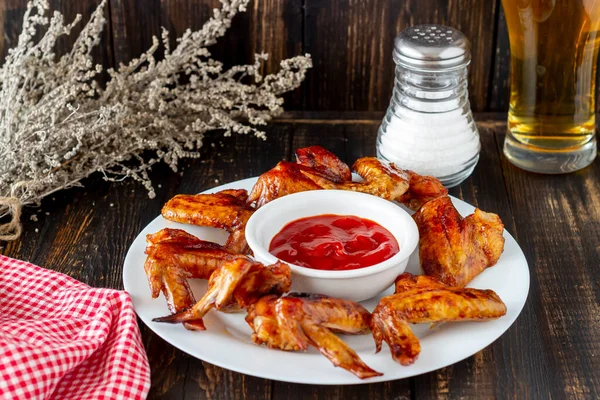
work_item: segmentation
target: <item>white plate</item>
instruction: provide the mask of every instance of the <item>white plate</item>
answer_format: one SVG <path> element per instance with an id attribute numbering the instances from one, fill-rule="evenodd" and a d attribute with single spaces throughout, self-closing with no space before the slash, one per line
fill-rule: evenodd
<path id="1" fill-rule="evenodd" d="M 294 383 L 339 385 L 380 382 L 410 377 L 438 369 L 460 361 L 476 353 L 493 342 L 511 326 L 524 306 L 529 288 L 529 271 L 523 252 L 511 235 L 504 231 L 505 249 L 497 265 L 484 271 L 470 283 L 469 287 L 494 290 L 507 305 L 507 314 L 498 320 L 483 322 L 448 323 L 430 331 L 427 324 L 413 325 L 413 330 L 420 340 L 422 350 L 417 360 L 413 365 L 406 367 L 393 361 L 386 344 L 379 354 L 375 354 L 375 346 L 371 335 L 342 337 L 370 367 L 384 374 L 383 376 L 361 380 L 345 370 L 335 367 L 313 347 L 307 352 L 286 352 L 267 348 L 253 344 L 250 338 L 252 332 L 244 319 L 245 313 L 229 314 L 212 311 L 205 317 L 206 331 L 188 331 L 180 325 L 153 322 L 152 318 L 170 314 L 164 298 L 152 299 L 143 268 L 145 257 L 145 235 L 167 227 L 184 229 L 202 239 L 222 243 L 226 240 L 226 233 L 215 228 L 199 227 L 171 222 L 159 216 L 143 229 L 130 247 L 124 262 L 123 279 L 125 289 L 131 296 L 135 310 L 144 323 L 159 336 L 174 346 L 191 355 L 218 366 L 249 375 Z M 214 188 L 206 193 L 235 188 L 250 190 L 257 178 L 250 178 Z M 451 199 L 463 217 L 473 212 L 474 207 L 456 198 Z M 201 297 L 205 288 L 205 281 L 192 280 L 191 285 L 197 300 Z M 414 251 L 407 268 L 408 272 L 419 273 L 418 252 Z M 378 297 L 361 303 L 370 311 L 374 308 L 379 298 L 394 293 L 391 287 Z"/>

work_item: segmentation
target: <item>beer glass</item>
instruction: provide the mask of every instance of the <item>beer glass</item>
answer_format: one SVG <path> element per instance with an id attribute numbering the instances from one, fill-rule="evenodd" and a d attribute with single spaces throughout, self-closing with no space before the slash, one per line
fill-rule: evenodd
<path id="1" fill-rule="evenodd" d="M 511 90 L 507 133 L 504 145 L 504 153 L 512 163 L 523 169 L 543 173 L 564 173 L 578 170 L 590 164 L 596 156 L 595 119 L 595 90 L 596 68 L 599 44 L 600 0 L 502 0 L 509 33 L 511 56 Z"/>

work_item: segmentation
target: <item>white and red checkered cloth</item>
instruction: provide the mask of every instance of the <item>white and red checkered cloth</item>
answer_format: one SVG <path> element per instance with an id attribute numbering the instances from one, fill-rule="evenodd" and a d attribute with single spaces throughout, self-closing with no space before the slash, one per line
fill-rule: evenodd
<path id="1" fill-rule="evenodd" d="M 0 399 L 114 399 L 133 399 L 146 398 L 150 385 L 150 370 L 130 299 L 127 292 L 109 289 L 92 288 L 65 275 L 38 267 L 26 262 L 5 257 L 0 255 Z"/>

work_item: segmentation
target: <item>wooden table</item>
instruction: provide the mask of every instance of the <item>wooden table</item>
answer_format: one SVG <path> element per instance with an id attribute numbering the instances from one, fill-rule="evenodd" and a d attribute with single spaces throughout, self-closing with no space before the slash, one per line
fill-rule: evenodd
<path id="1" fill-rule="evenodd" d="M 509 164 L 502 154 L 505 115 L 481 114 L 477 117 L 482 141 L 481 159 L 472 176 L 461 185 L 451 190 L 452 194 L 482 209 L 498 213 L 525 252 L 531 273 L 530 293 L 523 312 L 512 327 L 492 345 L 462 362 L 419 377 L 391 382 L 348 387 L 289 384 L 251 377 L 222 369 L 188 356 L 165 342 L 140 323 L 152 370 L 151 398 L 280 399 L 383 399 L 465 398 L 600 398 L 600 159 L 583 171 L 567 175 L 547 176 L 525 172 Z M 284 159 L 290 159 L 296 148 L 316 144 L 325 146 L 349 163 L 361 156 L 373 155 L 377 130 L 382 114 L 305 113 L 289 115 L 267 127 L 268 141 L 244 136 L 224 138 L 216 134 L 207 138 L 200 159 L 182 162 L 181 173 L 174 173 L 164 166 L 156 167 L 152 175 L 157 186 L 157 198 L 150 200 L 141 186 L 133 181 L 110 185 L 97 176 L 84 181 L 85 188 L 70 189 L 45 200 L 40 209 L 31 209 L 24 214 L 24 233 L 20 240 L 6 245 L 4 254 L 62 272 L 93 286 L 122 289 L 122 264 L 129 246 L 142 228 L 158 215 L 163 203 L 177 193 L 194 193 L 228 182 L 258 175 Z M 32 213 L 38 216 L 38 222 L 30 220 Z"/>

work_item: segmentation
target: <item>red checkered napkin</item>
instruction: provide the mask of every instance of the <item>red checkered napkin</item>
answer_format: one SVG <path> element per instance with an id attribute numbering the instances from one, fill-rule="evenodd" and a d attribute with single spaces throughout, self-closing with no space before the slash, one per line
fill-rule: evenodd
<path id="1" fill-rule="evenodd" d="M 0 399 L 41 399 L 45 398 L 68 399 L 130 399 L 145 398 L 150 387 L 150 370 L 129 296 L 125 291 L 92 288 L 65 275 L 0 255 Z"/>

